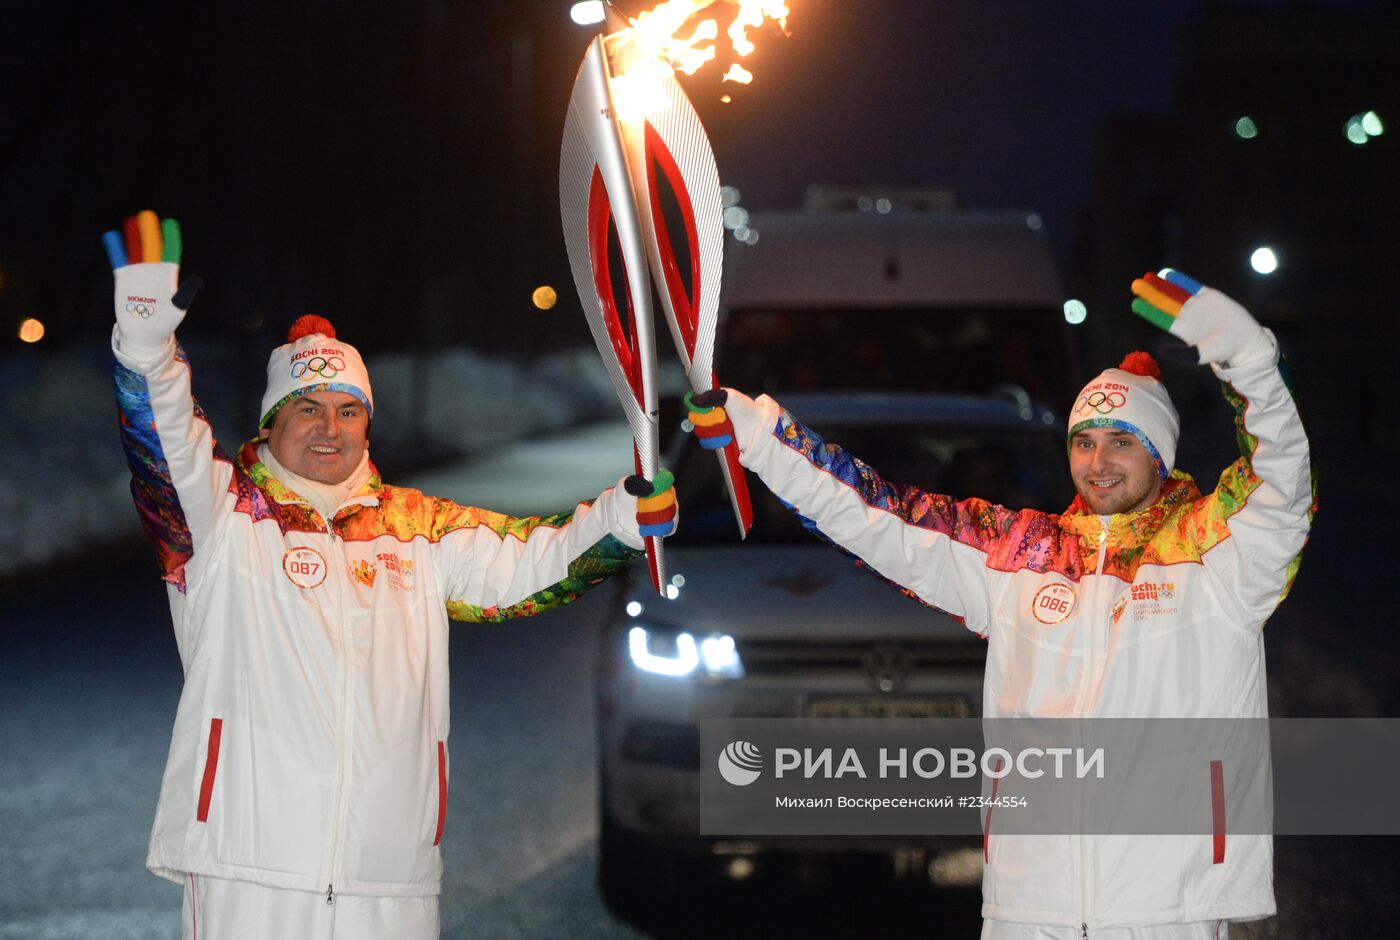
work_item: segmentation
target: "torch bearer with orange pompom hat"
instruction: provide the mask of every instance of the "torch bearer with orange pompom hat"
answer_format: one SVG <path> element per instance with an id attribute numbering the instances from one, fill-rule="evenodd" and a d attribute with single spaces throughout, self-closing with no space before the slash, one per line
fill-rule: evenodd
<path id="1" fill-rule="evenodd" d="M 334 391 L 348 393 L 363 403 L 369 416 L 373 417 L 373 396 L 367 370 L 359 353 L 353 346 L 336 338 L 335 329 L 327 319 L 315 315 L 306 315 L 297 319 L 288 331 L 286 343 L 274 349 L 269 358 L 267 369 L 268 383 L 261 402 L 259 428 L 266 428 L 277 411 L 289 401 L 312 391 Z"/>

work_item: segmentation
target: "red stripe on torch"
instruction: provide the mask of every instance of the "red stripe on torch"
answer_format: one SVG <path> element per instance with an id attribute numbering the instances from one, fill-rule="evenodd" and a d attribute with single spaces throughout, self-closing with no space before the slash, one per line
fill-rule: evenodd
<path id="1" fill-rule="evenodd" d="M 686 348 L 687 357 L 693 359 L 698 330 L 697 311 L 699 307 L 702 272 L 698 231 L 694 208 L 678 164 L 655 128 L 648 121 L 645 125 L 645 147 L 649 196 L 664 277 Z M 676 197 L 680 210 L 689 247 L 691 282 L 691 293 L 687 297 L 665 221 L 656 174 L 658 164 Z"/>
<path id="2" fill-rule="evenodd" d="M 588 212 L 588 235 L 595 290 L 601 304 L 604 320 L 614 351 L 636 400 L 641 403 L 643 398 L 640 358 L 636 345 L 635 314 L 631 307 L 629 273 L 623 269 L 624 289 L 627 293 L 627 311 L 631 334 L 624 333 L 612 285 L 608 251 L 612 212 L 607 193 L 599 168 L 595 166 L 590 186 Z"/>

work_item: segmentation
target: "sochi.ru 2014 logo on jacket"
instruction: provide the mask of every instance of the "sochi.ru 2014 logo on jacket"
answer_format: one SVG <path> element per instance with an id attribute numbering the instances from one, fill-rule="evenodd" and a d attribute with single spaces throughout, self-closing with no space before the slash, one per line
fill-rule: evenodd
<path id="1" fill-rule="evenodd" d="M 412 559 L 402 559 L 394 552 L 381 552 L 376 554 L 376 560 L 384 569 L 387 573 L 390 589 L 404 591 L 412 591 L 414 582 L 414 563 Z"/>
<path id="2" fill-rule="evenodd" d="M 1123 602 L 1131 601 L 1132 620 L 1141 621 L 1156 615 L 1177 613 L 1178 608 L 1175 603 L 1178 593 L 1178 586 L 1173 582 L 1142 582 L 1132 584 Z"/>

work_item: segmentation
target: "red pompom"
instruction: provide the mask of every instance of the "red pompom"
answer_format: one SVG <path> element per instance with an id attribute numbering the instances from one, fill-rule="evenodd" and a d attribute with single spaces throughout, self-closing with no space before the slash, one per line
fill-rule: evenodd
<path id="1" fill-rule="evenodd" d="M 287 342 L 290 343 L 307 336 L 318 334 L 324 335 L 328 338 L 335 338 L 336 334 L 333 325 L 326 319 L 317 315 L 308 314 L 300 317 L 293 323 L 287 334 Z"/>
<path id="2" fill-rule="evenodd" d="M 1160 380 L 1161 376 L 1161 371 L 1156 361 L 1149 353 L 1142 351 L 1135 351 L 1128 354 L 1121 363 L 1118 368 L 1123 371 L 1133 374 Z"/>

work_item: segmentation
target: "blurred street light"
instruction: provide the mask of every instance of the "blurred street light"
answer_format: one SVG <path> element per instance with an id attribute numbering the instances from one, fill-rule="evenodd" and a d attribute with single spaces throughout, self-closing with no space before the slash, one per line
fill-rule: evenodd
<path id="1" fill-rule="evenodd" d="M 603 22 L 605 18 L 604 6 L 601 0 L 585 0 L 587 1 L 574 3 L 570 11 L 570 17 L 574 23 L 585 26 L 597 24 Z"/>
<path id="2" fill-rule="evenodd" d="M 1354 115 L 1347 123 L 1345 127 L 1345 134 L 1348 140 L 1353 144 L 1357 146 L 1365 145 L 1369 140 L 1369 136 L 1364 128 L 1361 115 Z"/>
<path id="3" fill-rule="evenodd" d="M 18 336 L 21 341 L 27 343 L 35 343 L 41 340 L 45 334 L 45 327 L 39 319 L 29 318 L 22 321 L 19 327 Z"/>
<path id="4" fill-rule="evenodd" d="M 542 310 L 548 310 L 554 307 L 557 301 L 557 294 L 554 288 L 548 285 L 543 285 L 536 288 L 532 294 L 532 302 L 537 309 Z"/>
<path id="5" fill-rule="evenodd" d="M 1234 126 L 1235 134 L 1240 138 L 1246 140 L 1250 140 L 1258 137 L 1258 128 L 1250 116 L 1242 116 L 1236 122 Z"/>
<path id="6" fill-rule="evenodd" d="M 1270 275 L 1278 269 L 1278 259 L 1274 251 L 1266 246 L 1261 246 L 1251 254 L 1250 263 L 1254 271 L 1262 275 Z"/>
<path id="7" fill-rule="evenodd" d="M 1378 114 L 1372 110 L 1351 116 L 1345 127 L 1345 133 L 1348 140 L 1356 146 L 1361 146 L 1369 142 L 1371 138 L 1381 136 L 1384 132 L 1384 126 Z"/>
<path id="8" fill-rule="evenodd" d="M 1065 321 L 1073 325 L 1077 325 L 1083 323 L 1087 317 L 1087 306 L 1080 300 L 1071 298 L 1063 303 L 1063 309 Z"/>

